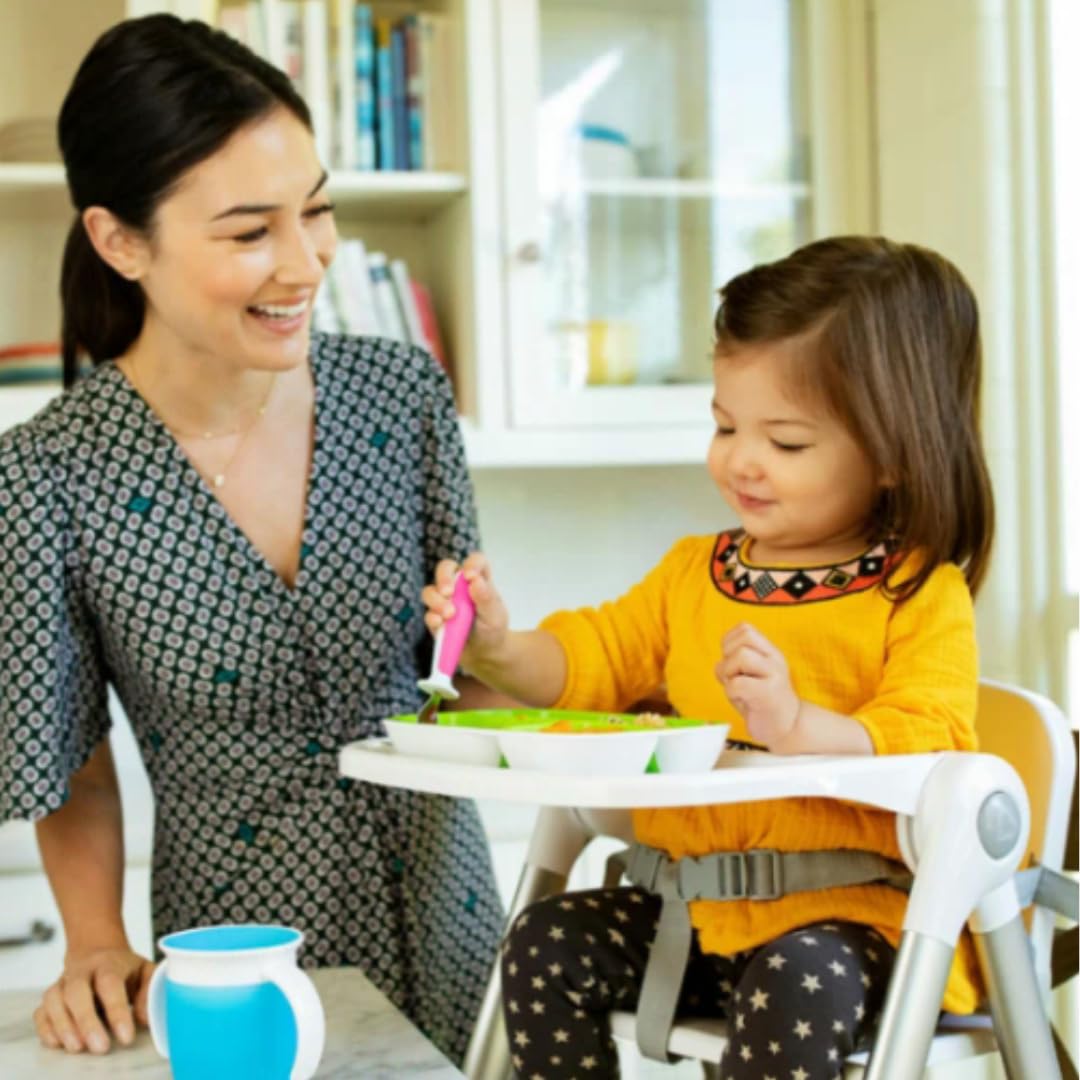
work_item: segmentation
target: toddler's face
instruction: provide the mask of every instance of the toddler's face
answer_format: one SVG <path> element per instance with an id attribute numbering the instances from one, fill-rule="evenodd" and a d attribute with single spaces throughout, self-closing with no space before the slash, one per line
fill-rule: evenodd
<path id="1" fill-rule="evenodd" d="M 866 524 L 881 487 L 870 460 L 839 421 L 822 406 L 796 400 L 785 383 L 783 360 L 795 343 L 781 342 L 740 348 L 735 352 L 718 356 L 714 364 L 713 414 L 717 428 L 707 458 L 710 474 L 754 542 L 753 557 L 761 562 L 828 563 L 859 554 L 867 540 Z"/>

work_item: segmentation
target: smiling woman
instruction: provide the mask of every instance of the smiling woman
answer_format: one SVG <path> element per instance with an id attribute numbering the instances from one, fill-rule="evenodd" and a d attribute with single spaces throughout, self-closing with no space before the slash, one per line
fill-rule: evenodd
<path id="1" fill-rule="evenodd" d="M 336 231 L 306 107 L 283 74 L 204 24 L 155 15 L 118 24 L 100 38 L 82 63 L 64 102 L 58 134 L 76 210 L 61 269 L 66 393 L 0 443 L 0 816 L 32 819 L 68 938 L 64 971 L 34 1016 L 46 1046 L 101 1052 L 134 1036 L 134 1019 L 144 1020 L 150 962 L 132 952 L 121 919 L 122 813 L 108 741 L 107 687 L 114 685 L 137 737 L 156 800 L 152 915 L 157 935 L 215 923 L 285 923 L 304 931 L 307 965 L 357 965 L 444 1050 L 461 1057 L 493 958 L 502 920 L 487 848 L 473 805 L 341 781 L 335 765 L 340 744 L 381 731 L 381 717 L 415 711 L 428 645 L 418 594 L 441 557 L 461 558 L 477 545 L 475 515 L 449 383 L 429 355 L 397 342 L 311 334 L 311 306 L 335 251 Z M 93 370 L 76 378 L 83 357 Z"/>

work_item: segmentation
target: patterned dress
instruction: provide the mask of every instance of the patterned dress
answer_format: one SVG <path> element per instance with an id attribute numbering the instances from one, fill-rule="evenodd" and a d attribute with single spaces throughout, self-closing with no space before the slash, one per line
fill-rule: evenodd
<path id="1" fill-rule="evenodd" d="M 69 779 L 109 730 L 106 685 L 115 686 L 137 738 L 156 799 L 152 902 L 155 934 L 220 922 L 276 921 L 305 930 L 308 966 L 356 965 L 447 1054 L 460 1061 L 495 954 L 502 918 L 486 842 L 473 804 L 352 782 L 337 773 L 337 752 L 345 742 L 382 733 L 380 719 L 418 707 L 417 681 L 430 647 L 418 595 L 441 557 L 459 558 L 478 545 L 474 509 L 449 382 L 424 352 L 378 339 L 314 335 L 310 352 L 315 385 L 315 439 L 298 578 L 289 589 L 229 517 L 170 435 L 113 363 L 104 364 L 29 422 L 0 436 L 0 818 L 38 819 L 65 803 Z"/>

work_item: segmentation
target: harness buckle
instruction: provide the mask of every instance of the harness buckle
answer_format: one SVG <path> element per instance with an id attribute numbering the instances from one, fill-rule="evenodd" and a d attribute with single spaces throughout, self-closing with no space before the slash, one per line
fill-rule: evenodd
<path id="1" fill-rule="evenodd" d="M 633 844 L 626 868 L 626 876 L 637 885 L 649 892 L 655 892 L 657 880 L 662 863 L 666 860 L 666 856 L 661 851 L 638 844 Z"/>
<path id="2" fill-rule="evenodd" d="M 756 849 L 745 853 L 746 889 L 745 896 L 763 900 L 773 900 L 784 896 L 783 869 L 780 852 L 774 849 Z"/>

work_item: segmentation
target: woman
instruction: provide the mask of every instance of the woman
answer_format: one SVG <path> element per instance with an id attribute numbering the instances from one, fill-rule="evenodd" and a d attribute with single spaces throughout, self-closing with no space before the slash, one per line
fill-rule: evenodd
<path id="1" fill-rule="evenodd" d="M 473 805 L 353 783 L 336 775 L 337 749 L 347 741 L 379 733 L 380 717 L 415 710 L 427 641 L 418 594 L 441 557 L 461 558 L 476 545 L 474 509 L 449 384 L 426 353 L 392 342 L 309 335 L 312 301 L 335 250 L 336 232 L 306 108 L 285 76 L 218 31 L 163 15 L 123 22 L 104 34 L 83 61 L 63 105 L 58 132 L 77 218 L 67 243 L 62 272 L 64 368 L 73 383 L 79 353 L 91 357 L 94 369 L 33 420 L 0 437 L 0 817 L 32 818 L 68 938 L 64 972 L 34 1015 L 40 1038 L 48 1046 L 99 1052 L 134 1038 L 133 1015 L 143 1021 L 150 962 L 132 951 L 121 923 L 122 839 L 119 795 L 108 743 L 107 685 L 115 686 L 136 734 L 156 797 L 152 908 L 156 935 L 206 923 L 280 921 L 305 930 L 307 964 L 357 965 L 450 1056 L 460 1060 L 493 958 L 501 920 L 488 852 Z"/>

